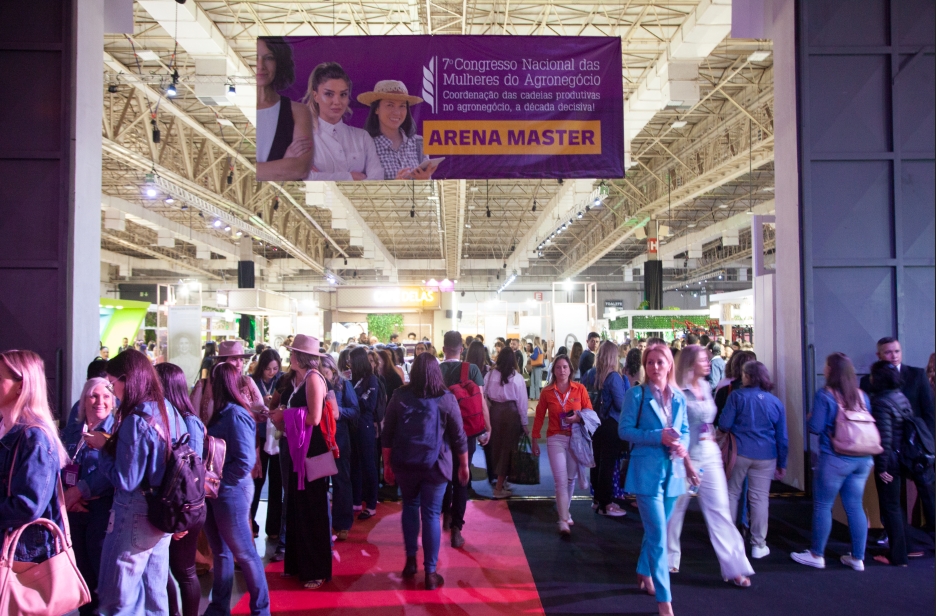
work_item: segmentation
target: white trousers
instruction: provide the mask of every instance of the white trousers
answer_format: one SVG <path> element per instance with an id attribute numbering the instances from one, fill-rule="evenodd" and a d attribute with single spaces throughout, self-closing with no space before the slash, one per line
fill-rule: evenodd
<path id="1" fill-rule="evenodd" d="M 569 508 L 577 477 L 578 465 L 570 450 L 570 436 L 559 434 L 547 438 L 547 452 L 552 473 L 554 478 L 556 493 L 556 498 L 559 521 L 568 521 L 570 517 Z"/>
<path id="2" fill-rule="evenodd" d="M 697 497 L 708 529 L 710 540 L 719 561 L 723 579 L 732 579 L 742 575 L 748 576 L 754 573 L 746 554 L 743 539 L 733 522 L 729 507 L 729 499 L 726 476 L 721 455 L 717 445 L 711 441 L 700 441 L 690 452 L 690 457 L 697 472 L 704 468 L 701 485 Z M 692 497 L 687 493 L 678 497 L 667 528 L 668 561 L 670 568 L 679 569 L 681 555 L 680 538 L 686 510 Z"/>

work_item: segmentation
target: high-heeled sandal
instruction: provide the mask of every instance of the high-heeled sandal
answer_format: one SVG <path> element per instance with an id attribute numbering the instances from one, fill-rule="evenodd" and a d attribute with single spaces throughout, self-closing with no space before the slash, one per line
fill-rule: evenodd
<path id="1" fill-rule="evenodd" d="M 749 577 L 741 575 L 736 578 L 728 579 L 724 580 L 733 584 L 738 587 L 743 588 L 747 588 L 751 586 L 751 581 Z"/>
<path id="2" fill-rule="evenodd" d="M 312 580 L 304 583 L 303 586 L 306 589 L 311 590 L 315 590 L 319 589 L 324 585 L 325 581 L 323 578 L 318 580 Z"/>
<path id="3" fill-rule="evenodd" d="M 638 589 L 645 592 L 651 596 L 655 596 L 655 588 L 653 584 L 652 578 L 643 576 L 638 574 Z"/>

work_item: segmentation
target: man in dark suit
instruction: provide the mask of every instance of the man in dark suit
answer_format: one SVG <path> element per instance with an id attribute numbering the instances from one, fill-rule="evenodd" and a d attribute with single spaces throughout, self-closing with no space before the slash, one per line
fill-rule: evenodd
<path id="1" fill-rule="evenodd" d="M 898 368 L 902 382 L 901 390 L 910 403 L 915 416 L 922 418 L 930 430 L 931 434 L 936 434 L 936 410 L 934 410 L 934 400 L 932 391 L 928 383 L 924 368 L 912 367 L 902 363 L 902 349 L 898 340 L 891 337 L 884 337 L 877 342 L 877 357 L 882 361 L 886 361 Z M 869 374 L 861 377 L 860 388 L 866 392 L 871 392 Z"/>
<path id="2" fill-rule="evenodd" d="M 929 429 L 931 435 L 936 434 L 936 413 L 932 391 L 923 368 L 912 367 L 902 363 L 902 350 L 899 341 L 892 337 L 884 337 L 877 342 L 877 357 L 882 361 L 887 361 L 899 370 L 902 383 L 901 391 L 910 403 L 914 416 L 922 418 Z M 925 528 L 933 532 L 936 502 L 934 496 L 936 485 L 924 485 L 916 481 L 921 503 L 924 508 Z M 860 388 L 871 395 L 872 390 L 869 375 L 861 377 Z"/>

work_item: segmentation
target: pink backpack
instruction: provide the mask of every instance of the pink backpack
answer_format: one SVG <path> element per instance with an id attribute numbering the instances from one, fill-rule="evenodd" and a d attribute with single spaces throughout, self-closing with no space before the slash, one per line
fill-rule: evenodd
<path id="1" fill-rule="evenodd" d="M 883 452 L 880 435 L 873 417 L 869 411 L 864 408 L 863 400 L 859 397 L 859 409 L 847 409 L 840 395 L 831 389 L 826 388 L 834 397 L 838 406 L 835 422 L 835 430 L 831 438 L 831 443 L 835 452 L 841 455 L 856 456 L 878 455 Z"/>

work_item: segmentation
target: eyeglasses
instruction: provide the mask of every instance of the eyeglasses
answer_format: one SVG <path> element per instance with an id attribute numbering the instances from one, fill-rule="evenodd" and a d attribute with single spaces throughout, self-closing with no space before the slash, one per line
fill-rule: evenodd
<path id="1" fill-rule="evenodd" d="M 108 377 L 108 384 L 106 388 L 113 396 L 115 393 L 114 386 L 117 382 L 124 381 L 126 377 L 122 376 L 117 379 L 112 381 Z"/>

